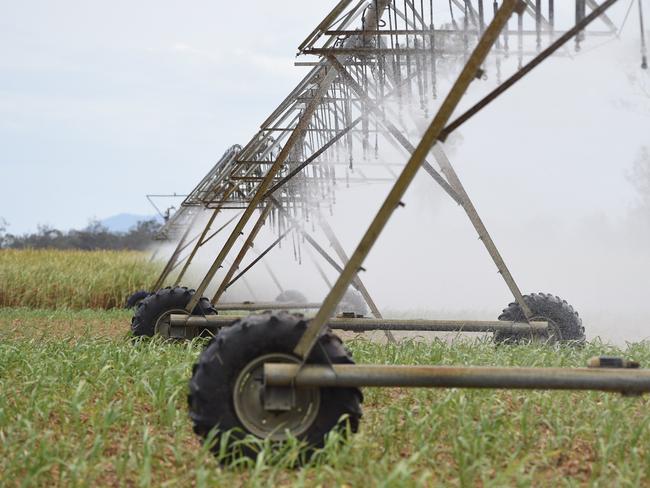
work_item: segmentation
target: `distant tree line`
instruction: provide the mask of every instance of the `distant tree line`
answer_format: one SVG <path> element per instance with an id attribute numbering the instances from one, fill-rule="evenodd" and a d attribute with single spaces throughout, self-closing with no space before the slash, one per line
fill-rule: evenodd
<path id="1" fill-rule="evenodd" d="M 7 222 L 0 218 L 0 248 L 22 249 L 27 248 L 42 249 L 46 248 L 53 249 L 102 250 L 144 250 L 150 245 L 153 238 L 162 225 L 154 220 L 140 221 L 127 232 L 113 232 L 98 222 L 92 222 L 85 228 L 81 230 L 72 230 L 64 232 L 48 226 L 38 226 L 37 232 L 18 235 L 6 233 Z"/>

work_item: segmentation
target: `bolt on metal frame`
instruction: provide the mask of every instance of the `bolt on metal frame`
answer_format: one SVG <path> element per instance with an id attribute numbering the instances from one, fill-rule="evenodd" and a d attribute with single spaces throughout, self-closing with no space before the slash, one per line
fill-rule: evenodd
<path id="1" fill-rule="evenodd" d="M 399 205 L 403 196 L 429 152 L 439 137 L 481 66 L 516 7 L 520 5 L 519 0 L 505 0 L 486 29 L 457 79 L 420 142 L 413 152 L 410 158 L 360 242 L 315 317 L 310 323 L 295 348 L 294 353 L 305 361 L 326 326 L 326 322 L 333 313 L 336 306 L 353 276 L 360 267 L 394 211 Z"/>

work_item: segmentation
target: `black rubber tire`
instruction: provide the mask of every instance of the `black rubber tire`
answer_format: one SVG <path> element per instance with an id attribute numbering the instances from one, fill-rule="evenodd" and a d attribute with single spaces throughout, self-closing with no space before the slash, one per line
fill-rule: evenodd
<path id="1" fill-rule="evenodd" d="M 353 313 L 357 315 L 364 316 L 368 314 L 368 307 L 361 293 L 352 289 L 348 289 L 341 300 L 337 308 L 337 313 Z"/>
<path id="2" fill-rule="evenodd" d="M 276 297 L 275 301 L 282 303 L 301 303 L 299 304 L 307 303 L 308 301 L 304 294 L 296 290 L 285 290 Z"/>
<path id="3" fill-rule="evenodd" d="M 236 414 L 233 397 L 234 385 L 241 370 L 253 360 L 267 354 L 276 353 L 291 354 L 307 325 L 302 316 L 283 312 L 270 312 L 246 317 L 219 331 L 200 356 L 198 363 L 194 365 L 188 396 L 189 410 L 195 433 L 205 440 L 212 429 L 217 428 L 213 451 L 217 454 L 221 442 L 227 440 L 229 448 L 225 459 L 221 458 L 221 462 L 231 462 L 237 453 L 233 451 L 233 444 L 245 437 L 248 433 Z M 315 421 L 299 438 L 307 443 L 303 461 L 309 458 L 315 448 L 323 447 L 327 433 L 334 429 L 345 433 L 348 426 L 351 432 L 357 432 L 361 415 L 362 394 L 358 388 L 320 388 L 320 407 Z M 351 356 L 338 337 L 328 330 L 319 340 L 307 362 L 319 364 L 354 364 Z M 240 444 L 241 454 L 254 459 L 258 454 L 250 448 Z M 230 430 L 228 437 L 222 439 L 221 434 Z"/>
<path id="4" fill-rule="evenodd" d="M 524 300 L 533 313 L 534 318 L 546 319 L 551 322 L 556 331 L 557 337 L 553 338 L 558 342 L 578 345 L 585 344 L 585 331 L 578 313 L 573 307 L 564 300 L 551 294 L 543 293 L 535 293 L 524 296 Z M 499 315 L 498 320 L 509 321 L 525 321 L 525 317 L 519 305 L 514 301 Z M 516 343 L 533 340 L 529 334 L 519 334 L 496 332 L 493 339 L 497 343 Z"/>
<path id="5" fill-rule="evenodd" d="M 187 305 L 194 294 L 195 290 L 184 287 L 166 287 L 150 295 L 140 302 L 132 319 L 131 325 L 131 329 L 133 336 L 145 336 L 152 337 L 155 333 L 155 327 L 158 320 L 163 314 L 172 310 L 184 309 Z M 192 313 L 192 315 L 212 315 L 217 314 L 206 297 L 202 297 Z"/>
<path id="6" fill-rule="evenodd" d="M 136 308 L 142 300 L 149 296 L 151 292 L 144 290 L 138 290 L 130 295 L 127 299 L 125 303 L 125 308 L 127 309 Z"/>

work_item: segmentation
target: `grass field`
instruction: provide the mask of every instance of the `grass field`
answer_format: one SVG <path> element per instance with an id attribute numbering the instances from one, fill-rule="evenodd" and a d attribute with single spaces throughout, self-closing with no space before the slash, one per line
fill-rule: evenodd
<path id="1" fill-rule="evenodd" d="M 92 308 L 108 309 L 123 306 L 127 296 L 138 289 L 146 289 L 154 283 L 158 270 L 156 265 L 147 263 L 143 253 L 120 251 L 95 251 L 13 250 L 3 249 L 0 253 L 0 307 L 63 308 L 75 309 Z"/>
<path id="2" fill-rule="evenodd" d="M 440 483 L 452 486 L 568 486 L 588 484 L 599 486 L 629 486 L 650 485 L 650 440 L 648 399 L 601 393 L 436 390 L 430 389 L 366 389 L 361 431 L 340 449 L 330 444 L 307 466 L 299 470 L 286 467 L 296 448 L 278 456 L 266 450 L 258 462 L 223 468 L 196 440 L 188 421 L 185 395 L 190 369 L 202 347 L 201 343 L 171 344 L 155 341 L 134 345 L 125 337 L 130 314 L 123 311 L 52 311 L 0 308 L 0 475 L 5 486 L 89 486 L 93 485 L 162 486 L 276 486 L 280 485 L 329 486 L 430 486 Z M 531 346 L 495 348 L 490 342 L 405 342 L 393 347 L 356 339 L 349 343 L 357 362 L 375 363 L 516 365 L 527 366 L 582 366 L 592 354 L 622 354 L 650 365 L 650 344 L 635 344 L 622 351 L 595 342 L 580 350 Z"/>

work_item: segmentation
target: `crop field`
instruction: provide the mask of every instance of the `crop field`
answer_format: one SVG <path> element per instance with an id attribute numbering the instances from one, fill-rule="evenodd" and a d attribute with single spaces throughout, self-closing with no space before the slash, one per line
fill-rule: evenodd
<path id="1" fill-rule="evenodd" d="M 452 486 L 568 486 L 592 484 L 599 486 L 634 486 L 650 484 L 650 418 L 647 399 L 600 393 L 538 392 L 442 389 L 366 389 L 361 431 L 340 447 L 334 439 L 303 468 L 290 467 L 300 448 L 295 443 L 278 453 L 263 445 L 257 462 L 244 461 L 234 466 L 222 466 L 196 439 L 187 416 L 186 391 L 192 365 L 204 344 L 198 341 L 182 344 L 153 340 L 134 344 L 127 335 L 130 313 L 122 310 L 97 311 L 43 310 L 0 308 L 0 470 L 4 486 L 393 486 L 430 486 L 440 483 Z M 371 363 L 512 365 L 529 366 L 582 366 L 594 354 L 622 354 L 650 365 L 650 344 L 632 344 L 622 351 L 595 341 L 582 349 L 533 346 L 495 346 L 488 341 L 406 341 L 392 347 L 358 338 L 347 342 L 357 362 Z"/>
<path id="2" fill-rule="evenodd" d="M 37 14 L 23 2 L 4 2 L 0 86 L 0 174 L 4 183 L 0 197 L 0 488 L 136 487 L 475 488 L 545 487 L 650 488 L 650 150 L 649 0 L 492 0 L 334 0 L 274 2 L 255 0 L 198 2 L 80 2 L 39 2 Z"/>
<path id="3" fill-rule="evenodd" d="M 108 309 L 123 306 L 127 296 L 136 290 L 149 287 L 155 281 L 158 270 L 157 265 L 148 263 L 143 253 L 122 251 L 18 250 L 3 249 L 0 253 L 0 307 L 56 308 L 81 309 L 85 308 L 100 309 Z"/>

